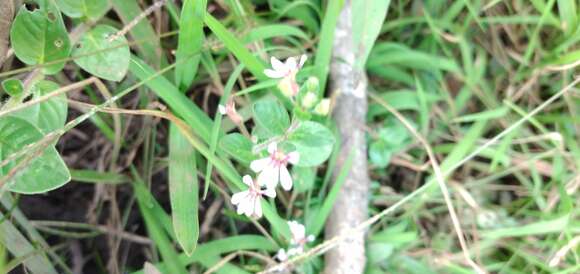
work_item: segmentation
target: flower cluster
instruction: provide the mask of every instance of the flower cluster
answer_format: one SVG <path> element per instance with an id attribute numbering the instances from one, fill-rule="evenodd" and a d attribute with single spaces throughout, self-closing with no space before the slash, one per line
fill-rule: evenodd
<path id="1" fill-rule="evenodd" d="M 292 97 L 297 95 L 299 91 L 299 87 L 296 81 L 296 75 L 305 63 L 307 59 L 307 55 L 302 55 L 298 63 L 295 57 L 291 57 L 287 59 L 284 63 L 274 57 L 271 57 L 271 61 L 272 69 L 268 69 L 264 70 L 264 74 L 269 77 L 275 79 L 281 79 L 278 85 L 278 87 L 284 95 L 288 97 Z"/>
<path id="2" fill-rule="evenodd" d="M 249 189 L 232 195 L 232 204 L 237 205 L 237 210 L 238 214 L 244 214 L 249 217 L 262 217 L 261 200 L 262 196 L 265 195 L 274 198 L 276 195 L 275 189 L 280 182 L 283 189 L 289 191 L 292 187 L 292 178 L 287 167 L 288 164 L 297 164 L 299 160 L 299 155 L 296 151 L 288 153 L 286 153 L 279 149 L 277 143 L 273 142 L 268 146 L 268 156 L 251 162 L 250 167 L 254 172 L 259 173 L 255 183 L 249 175 L 245 175 L 243 179 L 244 184 L 248 185 Z"/>
<path id="3" fill-rule="evenodd" d="M 236 205 L 238 214 L 244 214 L 249 217 L 255 217 L 260 218 L 262 215 L 261 200 L 263 195 L 271 197 L 275 197 L 276 194 L 275 189 L 279 182 L 284 190 L 288 191 L 292 189 L 292 178 L 288 169 L 288 164 L 297 164 L 299 160 L 299 154 L 295 151 L 287 153 L 278 148 L 278 143 L 272 141 L 268 146 L 268 156 L 251 162 L 250 167 L 258 176 L 255 183 L 249 175 L 244 176 L 243 181 L 249 188 L 232 196 L 232 204 Z M 300 89 L 296 81 L 296 75 L 307 59 L 307 55 L 302 55 L 298 62 L 295 57 L 288 58 L 284 63 L 274 57 L 271 58 L 272 69 L 267 69 L 263 71 L 267 76 L 276 79 L 280 79 L 278 86 L 285 96 L 292 97 L 298 95 Z M 217 108 L 222 115 L 227 115 L 235 122 L 241 119 L 235 110 L 234 101 L 230 101 L 225 107 L 221 105 Z"/>
<path id="4" fill-rule="evenodd" d="M 260 151 L 267 146 L 267 156 L 250 162 L 250 169 L 257 174 L 254 181 L 250 175 L 243 176 L 243 182 L 249 189 L 233 194 L 231 201 L 237 208 L 237 213 L 251 217 L 260 218 L 262 214 L 262 198 L 266 196 L 276 198 L 276 189 L 279 183 L 284 191 L 292 190 L 293 184 L 292 177 L 288 169 L 288 165 L 295 165 L 299 163 L 301 155 L 296 151 L 288 151 L 284 145 L 285 136 L 276 136 L 253 148 Z M 320 99 L 318 78 L 310 77 L 301 87 L 297 82 L 296 78 L 299 71 L 303 66 L 308 58 L 304 54 L 300 58 L 292 57 L 283 62 L 274 57 L 271 58 L 272 69 L 264 69 L 264 74 L 269 77 L 278 80 L 278 87 L 284 96 L 288 97 L 294 105 L 293 125 L 301 120 L 309 120 L 311 113 L 322 115 L 327 115 L 330 108 L 330 99 Z M 279 250 L 276 256 L 278 260 L 283 261 L 303 253 L 308 243 L 314 241 L 314 235 L 306 235 L 305 226 L 295 221 L 288 221 L 291 237 L 288 248 Z M 241 116 L 236 112 L 234 104 L 231 100 L 227 105 L 218 107 L 219 114 L 226 115 L 235 123 L 243 124 Z M 291 132 L 293 128 L 292 124 L 286 132 Z M 258 137 L 252 142 L 257 143 Z"/>
<path id="5" fill-rule="evenodd" d="M 301 224 L 296 221 L 288 221 L 289 226 L 292 238 L 291 238 L 289 247 L 287 250 L 281 249 L 277 252 L 276 257 L 279 261 L 285 261 L 294 256 L 302 254 L 304 251 L 306 244 L 314 241 L 314 235 L 310 235 L 306 236 L 305 226 Z"/>
<path id="6" fill-rule="evenodd" d="M 272 68 L 264 70 L 264 74 L 270 78 L 275 79 L 279 79 L 278 86 L 283 95 L 299 103 L 298 105 L 304 110 L 311 111 L 316 114 L 324 116 L 328 114 L 330 109 L 330 99 L 326 98 L 319 99 L 319 80 L 315 77 L 310 77 L 306 82 L 303 89 L 299 86 L 296 80 L 296 76 L 298 72 L 303 66 L 307 59 L 307 55 L 302 55 L 297 62 L 297 57 L 290 57 L 284 62 L 272 56 L 270 61 Z"/>

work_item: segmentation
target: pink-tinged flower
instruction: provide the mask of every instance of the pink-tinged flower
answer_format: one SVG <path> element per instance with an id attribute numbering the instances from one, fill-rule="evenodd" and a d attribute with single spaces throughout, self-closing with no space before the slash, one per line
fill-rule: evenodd
<path id="1" fill-rule="evenodd" d="M 280 261 L 285 261 L 294 256 L 302 254 L 307 243 L 313 242 L 315 238 L 312 234 L 306 237 L 304 225 L 301 224 L 296 221 L 288 221 L 289 229 L 290 227 L 291 235 L 290 244 L 288 250 L 280 249 L 274 257 Z"/>
<path id="2" fill-rule="evenodd" d="M 307 243 L 314 241 L 314 235 L 310 235 L 306 236 L 305 226 L 301 224 L 296 221 L 288 221 L 288 223 L 292 237 L 290 241 L 290 245 L 295 246 L 295 249 L 299 249 L 293 252 L 303 253 L 302 252 L 303 248 Z"/>
<path id="3" fill-rule="evenodd" d="M 223 115 L 227 115 L 234 124 L 238 124 L 242 123 L 243 119 L 237 112 L 235 106 L 235 101 L 231 100 L 227 102 L 225 106 L 221 105 L 218 105 L 218 112 Z"/>
<path id="4" fill-rule="evenodd" d="M 279 260 L 280 261 L 286 261 L 288 258 L 289 257 L 285 249 L 279 249 L 277 253 L 274 257 L 275 258 Z"/>
<path id="5" fill-rule="evenodd" d="M 296 81 L 296 75 L 305 63 L 307 59 L 307 55 L 302 55 L 298 63 L 295 57 L 289 57 L 284 63 L 274 57 L 271 57 L 271 61 L 272 69 L 265 69 L 264 74 L 270 78 L 277 79 L 281 79 L 278 85 L 283 94 L 289 97 L 295 96 L 299 92 L 299 87 Z"/>
<path id="6" fill-rule="evenodd" d="M 292 178 L 287 168 L 288 163 L 297 164 L 299 160 L 299 155 L 296 151 L 288 153 L 287 154 L 277 148 L 277 143 L 273 142 L 268 147 L 269 156 L 264 158 L 252 161 L 249 167 L 256 173 L 260 172 L 257 179 L 258 184 L 262 186 L 266 185 L 268 189 L 274 189 L 279 182 L 280 182 L 284 190 L 290 190 L 292 187 Z"/>
<path id="7" fill-rule="evenodd" d="M 244 214 L 249 217 L 255 217 L 260 218 L 262 214 L 261 200 L 263 195 L 274 198 L 276 194 L 274 189 L 268 189 L 262 190 L 260 186 L 255 182 L 252 179 L 248 174 L 243 177 L 243 183 L 249 187 L 247 190 L 236 193 L 232 196 L 231 200 L 232 204 L 237 205 L 237 214 Z"/>

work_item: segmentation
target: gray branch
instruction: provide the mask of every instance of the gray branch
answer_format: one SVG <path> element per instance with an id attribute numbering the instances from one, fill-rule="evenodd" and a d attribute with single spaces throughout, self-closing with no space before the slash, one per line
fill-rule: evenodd
<path id="1" fill-rule="evenodd" d="M 338 21 L 335 33 L 333 53 L 330 70 L 331 78 L 331 90 L 338 94 L 333 115 L 339 129 L 341 138 L 340 153 L 334 173 L 335 179 L 343 168 L 349 168 L 350 170 L 336 201 L 325 228 L 327 239 L 345 233 L 367 219 L 368 215 L 369 186 L 370 182 L 367 171 L 367 150 L 364 127 L 367 108 L 367 81 L 364 70 L 355 66 L 356 57 L 356 44 L 352 37 L 352 7 L 350 1 L 346 1 Z M 364 268 L 366 263 L 365 248 L 365 231 L 351 235 L 327 253 L 325 259 L 326 263 L 325 273 L 350 274 L 364 273 Z M 349 156 L 352 157 L 352 165 L 346 167 L 345 163 Z"/>

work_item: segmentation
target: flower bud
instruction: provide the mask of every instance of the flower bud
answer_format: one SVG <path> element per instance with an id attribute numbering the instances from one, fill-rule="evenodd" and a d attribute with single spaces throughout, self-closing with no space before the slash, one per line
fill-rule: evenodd
<path id="1" fill-rule="evenodd" d="M 316 114 L 324 116 L 328 115 L 328 114 L 330 110 L 330 99 L 326 98 L 322 100 L 321 100 L 315 108 L 314 111 Z"/>
<path id="2" fill-rule="evenodd" d="M 319 89 L 319 81 L 317 77 L 316 77 L 310 76 L 312 77 L 309 77 L 306 83 L 307 90 L 310 92 L 317 94 Z"/>
<path id="3" fill-rule="evenodd" d="M 316 103 L 318 99 L 316 94 L 312 92 L 307 92 L 307 94 L 302 98 L 301 103 L 302 107 L 305 109 L 310 109 L 315 106 Z"/>
<path id="4" fill-rule="evenodd" d="M 295 96 L 298 92 L 299 88 L 297 84 L 293 78 L 291 77 L 285 77 L 278 83 L 278 87 L 284 96 L 291 98 Z"/>
<path id="5" fill-rule="evenodd" d="M 235 106 L 235 101 L 231 100 L 226 104 L 225 108 L 221 105 L 218 106 L 218 110 L 223 116 L 223 114 L 227 115 L 234 124 L 238 125 L 243 122 L 243 118 L 237 113 Z"/>

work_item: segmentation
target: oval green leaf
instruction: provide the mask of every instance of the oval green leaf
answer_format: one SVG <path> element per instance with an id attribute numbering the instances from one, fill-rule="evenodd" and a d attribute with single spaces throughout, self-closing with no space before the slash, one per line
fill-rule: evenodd
<path id="1" fill-rule="evenodd" d="M 114 81 L 119 81 L 123 79 L 127 73 L 129 67 L 130 57 L 130 50 L 125 36 L 120 36 L 110 42 L 110 37 L 119 31 L 111 26 L 103 25 L 98 25 L 90 31 L 85 33 L 73 51 L 73 57 L 75 57 L 75 63 L 83 69 L 91 74 L 104 79 Z"/>
<path id="2" fill-rule="evenodd" d="M 78 18 L 85 17 L 92 21 L 96 20 L 103 16 L 109 9 L 109 4 L 107 0 L 57 0 L 56 2 L 61 11 L 68 16 L 74 18 Z"/>
<path id="3" fill-rule="evenodd" d="M 197 176 L 197 168 L 195 158 L 195 150 L 174 124 L 170 125 L 169 152 L 169 187 L 173 226 L 177 240 L 184 251 L 188 256 L 192 254 L 196 247 L 199 234 L 198 211 L 198 202 L 199 186 Z"/>
<path id="4" fill-rule="evenodd" d="M 67 98 L 65 94 L 61 94 L 57 96 L 53 96 L 48 100 L 38 104 L 33 105 L 17 112 L 11 115 L 24 119 L 38 128 L 42 133 L 46 134 L 62 128 L 66 122 L 68 109 Z M 43 80 L 38 82 L 32 86 L 33 99 L 35 99 L 45 95 L 59 88 L 58 84 L 50 81 Z"/>
<path id="5" fill-rule="evenodd" d="M 232 133 L 223 137 L 220 141 L 220 145 L 223 150 L 231 156 L 237 160 L 242 163 L 248 164 L 257 157 L 251 152 L 253 146 L 252 142 L 242 135 L 238 133 Z"/>
<path id="6" fill-rule="evenodd" d="M 71 45 L 68 34 L 60 14 L 55 8 L 50 7 L 47 9 L 37 9 L 31 12 L 22 5 L 12 25 L 10 33 L 10 40 L 16 56 L 23 62 L 29 65 L 43 65 L 43 72 L 46 74 L 54 74 L 60 71 L 64 66 L 65 62 L 56 62 L 68 57 L 71 50 Z"/>
<path id="7" fill-rule="evenodd" d="M 19 193 L 28 194 L 44 193 L 62 186 L 68 182 L 71 177 L 68 169 L 56 150 L 54 146 L 50 146 L 38 155 L 34 157 L 14 176 L 7 182 L 8 190 Z M 43 134 L 35 127 L 25 120 L 15 117 L 8 116 L 0 119 L 0 159 L 4 160 L 9 156 L 24 149 L 29 145 L 39 141 L 43 138 Z M 29 153 L 10 161 L 0 169 L 0 175 L 7 175 L 9 171 L 24 161 L 30 155 Z"/>
<path id="8" fill-rule="evenodd" d="M 264 133 L 267 133 L 267 137 L 270 137 L 284 134 L 288 128 L 290 124 L 289 116 L 285 108 L 277 101 L 273 99 L 266 99 L 257 102 L 253 105 L 254 119 L 256 123 Z"/>
<path id="9" fill-rule="evenodd" d="M 12 78 L 10 78 L 3 81 L 2 82 L 2 86 L 5 92 L 11 96 L 12 97 L 18 97 L 22 95 L 23 93 L 24 87 L 22 81 L 18 79 Z"/>
<path id="10" fill-rule="evenodd" d="M 332 151 L 335 140 L 333 133 L 326 127 L 318 123 L 310 121 L 304 121 L 288 136 L 288 142 L 295 146 L 296 149 L 300 155 L 300 159 L 297 165 L 302 167 L 315 166 L 320 164 L 327 160 Z"/>

